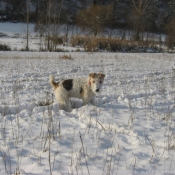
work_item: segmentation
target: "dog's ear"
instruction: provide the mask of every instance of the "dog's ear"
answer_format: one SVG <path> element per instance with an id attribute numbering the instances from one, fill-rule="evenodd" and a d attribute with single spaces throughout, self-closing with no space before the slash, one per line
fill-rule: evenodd
<path id="1" fill-rule="evenodd" d="M 94 73 L 90 73 L 89 76 L 91 78 L 93 78 L 98 74 Z"/>
<path id="2" fill-rule="evenodd" d="M 99 76 L 99 77 L 104 79 L 105 78 L 105 74 L 100 73 Z"/>

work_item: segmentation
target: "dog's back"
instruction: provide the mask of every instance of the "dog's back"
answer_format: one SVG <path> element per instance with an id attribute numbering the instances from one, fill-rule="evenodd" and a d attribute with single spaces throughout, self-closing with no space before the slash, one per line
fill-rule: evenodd
<path id="1" fill-rule="evenodd" d="M 69 97 L 83 98 L 82 97 L 83 93 L 86 87 L 87 90 L 87 83 L 88 81 L 86 77 L 82 78 L 77 78 L 72 80 L 71 85 L 70 87 L 69 85 L 69 89 L 67 89 Z M 63 80 L 62 85 L 64 82 Z"/>

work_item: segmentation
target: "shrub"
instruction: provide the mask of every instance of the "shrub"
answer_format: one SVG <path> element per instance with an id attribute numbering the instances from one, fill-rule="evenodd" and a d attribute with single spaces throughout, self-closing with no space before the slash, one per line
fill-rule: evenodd
<path id="1" fill-rule="evenodd" d="M 11 48 L 8 46 L 4 44 L 0 44 L 0 51 L 11 51 Z"/>
<path id="2" fill-rule="evenodd" d="M 27 48 L 21 48 L 20 51 L 29 51 L 29 49 Z M 30 49 L 30 51 L 31 51 L 31 50 Z"/>
<path id="3" fill-rule="evenodd" d="M 102 51 L 121 52 L 151 52 L 149 51 L 155 52 L 159 52 L 161 51 L 159 47 L 156 46 L 156 42 L 150 41 L 140 41 L 126 40 L 122 40 L 115 38 L 99 37 L 93 38 L 95 37 L 91 37 L 75 36 L 77 37 L 72 37 L 71 42 L 72 46 L 76 47 L 74 46 L 84 47 L 85 51 L 89 51 L 91 52 L 98 51 Z"/>
<path id="4" fill-rule="evenodd" d="M 166 40 L 168 48 L 169 49 L 173 50 L 175 45 L 175 18 L 173 18 L 167 25 L 166 27 L 167 31 L 167 35 Z"/>
<path id="5" fill-rule="evenodd" d="M 59 56 L 60 59 L 69 60 L 73 60 L 72 56 L 71 55 L 67 55 L 63 54 L 65 55 Z"/>
<path id="6" fill-rule="evenodd" d="M 112 23 L 113 19 L 113 7 L 110 5 L 106 6 L 98 5 L 93 5 L 86 9 L 82 10 L 81 10 L 77 13 L 76 20 L 79 26 L 83 28 L 84 29 L 89 28 L 92 32 L 94 36 L 97 36 L 98 33 L 104 29 L 104 27 Z"/>

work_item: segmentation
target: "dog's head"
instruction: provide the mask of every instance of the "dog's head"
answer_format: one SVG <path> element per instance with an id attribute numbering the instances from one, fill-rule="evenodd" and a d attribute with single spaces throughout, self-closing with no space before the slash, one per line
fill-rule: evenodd
<path id="1" fill-rule="evenodd" d="M 89 76 L 89 84 L 91 85 L 92 91 L 96 94 L 98 94 L 101 90 L 105 76 L 105 74 L 99 73 L 90 73 Z"/>

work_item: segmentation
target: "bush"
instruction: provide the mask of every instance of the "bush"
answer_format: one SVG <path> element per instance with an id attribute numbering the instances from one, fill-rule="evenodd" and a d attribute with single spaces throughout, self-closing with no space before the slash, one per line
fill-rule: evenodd
<path id="1" fill-rule="evenodd" d="M 29 49 L 27 48 L 21 48 L 20 51 L 29 51 Z M 30 49 L 30 51 L 31 51 L 31 50 Z"/>
<path id="2" fill-rule="evenodd" d="M 60 54 L 59 58 L 61 59 L 68 60 L 73 60 L 72 56 L 70 55 L 65 55 L 65 53 L 62 57 Z"/>
<path id="3" fill-rule="evenodd" d="M 175 46 L 175 18 L 173 18 L 167 25 L 166 27 L 167 31 L 166 44 L 167 42 L 168 49 L 169 49 L 173 50 Z"/>
<path id="4" fill-rule="evenodd" d="M 0 51 L 11 51 L 11 48 L 8 46 L 4 44 L 0 44 Z"/>
<path id="5" fill-rule="evenodd" d="M 77 37 L 72 37 L 71 42 L 72 46 L 77 46 L 82 47 L 86 50 L 85 51 L 95 52 L 93 51 L 100 51 L 119 52 L 160 52 L 161 50 L 160 48 L 156 46 L 156 42 L 150 41 L 140 41 L 126 40 L 122 40 L 115 38 L 97 37 L 96 38 L 92 37 L 88 37 L 76 36 Z"/>
<path id="6" fill-rule="evenodd" d="M 89 28 L 92 32 L 94 36 L 97 36 L 98 33 L 103 30 L 105 26 L 109 26 L 113 21 L 113 6 L 111 5 L 106 6 L 100 5 L 93 5 L 88 8 L 83 10 L 81 10 L 77 13 L 76 20 L 78 25 L 84 29 Z"/>

